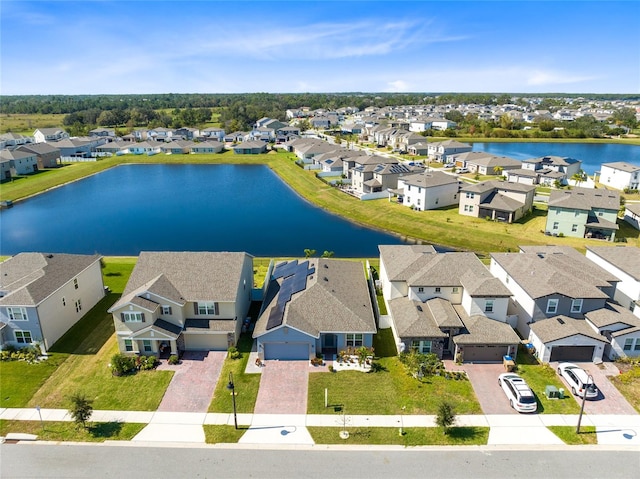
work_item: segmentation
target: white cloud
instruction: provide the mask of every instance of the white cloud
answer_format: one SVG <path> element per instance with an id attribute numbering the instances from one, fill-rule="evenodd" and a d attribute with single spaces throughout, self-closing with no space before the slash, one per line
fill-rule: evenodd
<path id="1" fill-rule="evenodd" d="M 410 91 L 410 87 L 409 86 L 405 81 L 401 80 L 396 80 L 388 83 L 389 88 L 387 88 L 386 92 L 403 92 Z"/>

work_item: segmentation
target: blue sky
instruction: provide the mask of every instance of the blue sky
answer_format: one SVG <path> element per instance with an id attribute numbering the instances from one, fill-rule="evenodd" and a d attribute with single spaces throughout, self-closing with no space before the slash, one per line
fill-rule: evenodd
<path id="1" fill-rule="evenodd" d="M 1 0 L 0 7 L 0 93 L 4 95 L 27 94 L 226 93 L 261 92 L 495 92 L 640 93 L 640 1 L 469 1 L 254 1 L 86 1 L 82 2 Z"/>

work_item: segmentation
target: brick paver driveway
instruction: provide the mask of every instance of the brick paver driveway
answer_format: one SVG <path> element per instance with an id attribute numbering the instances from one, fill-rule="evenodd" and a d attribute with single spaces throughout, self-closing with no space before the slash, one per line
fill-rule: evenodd
<path id="1" fill-rule="evenodd" d="M 179 412 L 207 412 L 210 403 L 227 353 L 226 351 L 188 351 L 183 354 L 180 365 L 171 366 L 165 363 L 158 368 L 160 369 L 176 371 L 159 406 L 158 411 Z"/>
<path id="2" fill-rule="evenodd" d="M 484 414 L 518 414 L 510 405 L 508 400 L 498 383 L 498 378 L 500 374 L 506 372 L 502 364 L 486 363 L 488 364 L 471 364 L 453 365 L 447 369 L 466 371 L 479 403 Z"/>
<path id="3" fill-rule="evenodd" d="M 307 401 L 309 366 L 309 361 L 282 361 L 268 360 L 262 370 L 259 390 L 254 410 L 254 414 L 306 414 L 307 408 Z"/>
<path id="4" fill-rule="evenodd" d="M 599 396 L 592 400 L 586 400 L 584 411 L 587 414 L 615 414 L 630 415 L 637 414 L 637 412 L 626 399 L 609 380 L 605 373 L 606 371 L 593 363 L 589 362 L 575 363 L 593 377 L 595 383 L 599 390 Z M 571 390 L 564 379 L 559 377 L 561 382 L 565 385 L 565 394 L 572 395 Z M 555 371 L 557 369 L 559 362 L 554 362 L 549 364 Z M 580 405 L 583 399 L 578 396 L 574 396 Z"/>

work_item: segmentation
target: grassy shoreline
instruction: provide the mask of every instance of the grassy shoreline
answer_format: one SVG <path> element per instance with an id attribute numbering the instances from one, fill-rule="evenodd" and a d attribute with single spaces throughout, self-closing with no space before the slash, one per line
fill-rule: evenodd
<path id="1" fill-rule="evenodd" d="M 550 237 L 543 234 L 545 218 L 543 208 L 537 209 L 534 214 L 514 224 L 503 224 L 459 215 L 456 207 L 421 212 L 415 211 L 385 199 L 362 201 L 347 195 L 316 178 L 314 172 L 301 169 L 294 162 L 295 157 L 292 153 L 282 152 L 254 155 L 236 155 L 231 152 L 212 155 L 168 155 L 111 157 L 97 162 L 73 164 L 54 170 L 47 170 L 32 176 L 20 178 L 0 186 L 0 199 L 10 199 L 16 203 L 35 195 L 123 164 L 262 164 L 270 168 L 279 178 L 302 198 L 315 206 L 360 225 L 396 235 L 410 243 L 427 243 L 459 250 L 473 251 L 482 255 L 499 251 L 516 251 L 520 244 L 559 244 L 571 246 L 582 250 L 589 244 L 602 244 L 598 241 L 579 238 L 564 238 Z M 625 236 L 630 244 L 637 245 L 638 232 L 622 224 L 618 236 Z"/>

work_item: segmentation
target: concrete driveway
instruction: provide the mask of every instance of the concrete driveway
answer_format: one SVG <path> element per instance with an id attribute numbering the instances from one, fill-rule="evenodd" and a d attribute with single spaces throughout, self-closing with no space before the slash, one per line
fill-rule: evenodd
<path id="1" fill-rule="evenodd" d="M 159 406 L 157 411 L 172 412 L 207 412 L 227 354 L 227 351 L 186 351 L 181 359 L 181 363 L 177 365 L 169 365 L 165 362 L 157 369 L 175 371 L 174 375 Z"/>
<path id="2" fill-rule="evenodd" d="M 510 407 L 509 402 L 502 389 L 498 384 L 498 376 L 506 371 L 501 363 L 487 363 L 485 364 L 467 364 L 457 365 L 453 364 L 446 369 L 457 370 L 462 370 L 466 372 L 484 414 L 520 414 Z"/>
<path id="3" fill-rule="evenodd" d="M 599 394 L 597 398 L 585 401 L 585 406 L 584 411 L 586 414 L 609 415 L 609 414 L 632 415 L 637 414 L 637 412 L 626 399 L 608 379 L 608 375 L 614 374 L 618 374 L 618 371 L 612 363 L 604 363 L 602 367 L 589 362 L 574 363 L 586 371 L 593 377 L 595 383 L 599 390 Z M 559 376 L 562 383 L 566 386 L 565 393 L 571 395 L 571 389 L 567 384 L 565 380 Z M 549 365 L 555 370 L 557 369 L 559 362 L 554 362 Z M 580 405 L 583 400 L 579 396 L 573 396 Z"/>
<path id="4" fill-rule="evenodd" d="M 267 360 L 262 370 L 259 390 L 253 414 L 306 414 L 307 408 L 308 379 L 309 371 L 309 361 L 287 361 Z"/>

